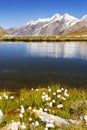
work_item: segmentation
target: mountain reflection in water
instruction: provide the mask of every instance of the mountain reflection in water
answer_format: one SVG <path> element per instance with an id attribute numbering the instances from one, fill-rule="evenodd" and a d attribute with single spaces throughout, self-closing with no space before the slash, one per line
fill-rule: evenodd
<path id="1" fill-rule="evenodd" d="M 39 43 L 33 42 L 28 43 L 22 42 L 14 42 L 16 43 L 10 42 L 1 42 L 0 45 L 0 87 L 1 89 L 5 87 L 11 89 L 18 89 L 22 87 L 29 87 L 35 86 L 35 87 L 40 85 L 42 86 L 46 86 L 50 84 L 60 83 L 72 86 L 83 87 L 87 87 L 87 43 L 83 42 L 49 42 L 43 42 Z"/>
<path id="2" fill-rule="evenodd" d="M 59 58 L 74 58 L 87 59 L 87 44 L 81 43 L 83 44 L 76 42 L 78 43 L 74 42 L 69 42 L 53 43 L 49 43 L 45 42 L 43 43 L 35 43 L 27 44 L 27 51 L 29 55 L 36 57 L 44 57 Z"/>

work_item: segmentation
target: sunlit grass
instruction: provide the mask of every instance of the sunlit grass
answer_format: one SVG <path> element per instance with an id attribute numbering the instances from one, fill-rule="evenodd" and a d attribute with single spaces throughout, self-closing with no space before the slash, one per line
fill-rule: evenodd
<path id="1" fill-rule="evenodd" d="M 0 108 L 2 111 L 4 116 L 0 122 L 0 127 L 4 127 L 6 124 L 10 124 L 12 121 L 16 122 L 20 122 L 21 125 L 24 125 L 26 126 L 26 130 L 33 129 L 37 130 L 41 129 L 42 130 L 46 127 L 46 123 L 40 120 L 37 114 L 34 114 L 33 110 L 41 110 L 48 113 L 48 114 L 52 114 L 60 117 L 66 119 L 77 119 L 81 116 L 83 116 L 87 114 L 87 104 L 86 100 L 87 100 L 86 90 L 82 89 L 71 88 L 67 89 L 65 86 L 65 88 L 59 85 L 52 85 L 54 86 L 49 86 L 46 88 L 40 88 L 28 90 L 29 89 L 21 89 L 19 92 L 15 93 L 7 92 L 5 91 L 0 93 Z M 82 129 L 82 124 L 77 126 L 66 127 L 63 128 L 63 126 L 58 128 L 51 128 L 54 129 L 59 129 L 70 130 L 71 127 L 72 127 L 72 130 Z M 86 124 L 84 124 L 84 130 L 86 130 Z M 24 124 L 23 123 L 24 121 Z"/>
<path id="2" fill-rule="evenodd" d="M 34 37 L 36 36 L 32 36 L 18 37 L 14 37 L 0 38 L 0 41 L 5 41 L 3 42 L 7 41 L 6 42 L 10 41 L 14 42 L 18 41 L 21 42 L 19 41 L 28 42 L 42 42 L 40 41 L 44 42 L 42 41 L 50 42 L 63 41 L 87 41 L 87 37 L 83 37 L 82 35 L 77 36 L 79 35 L 76 35 L 76 32 L 74 36 L 74 32 L 73 34 L 69 34 L 58 36 L 47 36 L 49 37 L 41 36 L 43 37 L 38 36 Z"/>

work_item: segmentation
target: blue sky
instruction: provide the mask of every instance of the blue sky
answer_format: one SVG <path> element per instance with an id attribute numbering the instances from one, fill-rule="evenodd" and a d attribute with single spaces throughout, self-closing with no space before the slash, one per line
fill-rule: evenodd
<path id="1" fill-rule="evenodd" d="M 33 20 L 37 20 L 39 18 L 43 18 L 50 17 L 57 13 L 62 14 L 67 13 L 76 17 L 81 18 L 82 16 L 87 14 L 87 0 L 0 0 L 0 26 L 4 27 L 2 28 L 16 27 L 20 27 L 26 24 L 28 21 Z"/>

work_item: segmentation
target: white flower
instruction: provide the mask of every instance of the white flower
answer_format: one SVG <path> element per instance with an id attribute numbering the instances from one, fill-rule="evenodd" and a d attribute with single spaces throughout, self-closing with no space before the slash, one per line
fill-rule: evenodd
<path id="1" fill-rule="evenodd" d="M 61 104 L 57 105 L 57 108 L 63 108 L 63 106 L 64 105 Z"/>
<path id="2" fill-rule="evenodd" d="M 25 130 L 26 128 L 26 126 L 24 122 L 23 122 L 21 126 L 21 130 Z"/>
<path id="3" fill-rule="evenodd" d="M 20 109 L 21 113 L 22 113 L 26 112 L 25 111 L 24 107 L 22 105 L 21 107 L 21 111 Z"/>
<path id="4" fill-rule="evenodd" d="M 49 104 L 49 107 L 52 107 L 53 103 L 51 101 Z"/>
<path id="5" fill-rule="evenodd" d="M 56 94 L 56 92 L 53 92 L 54 97 Z"/>
<path id="6" fill-rule="evenodd" d="M 46 126 L 46 128 L 54 128 L 55 127 L 54 124 L 50 123 L 47 123 Z"/>
<path id="7" fill-rule="evenodd" d="M 32 121 L 32 118 L 29 118 L 29 121 Z"/>
<path id="8" fill-rule="evenodd" d="M 48 101 L 52 99 L 46 94 L 44 95 L 42 95 L 42 100 L 45 100 Z"/>
<path id="9" fill-rule="evenodd" d="M 66 92 L 69 92 L 67 91 L 69 90 L 65 89 Z"/>
<path id="10" fill-rule="evenodd" d="M 6 94 L 4 92 L 3 97 L 6 97 Z"/>
<path id="11" fill-rule="evenodd" d="M 33 109 L 33 112 L 36 112 L 36 109 Z"/>
<path id="12" fill-rule="evenodd" d="M 62 100 L 66 100 L 66 98 L 65 97 L 61 97 Z"/>
<path id="13" fill-rule="evenodd" d="M 21 112 L 19 115 L 20 118 L 23 118 L 23 114 Z"/>
<path id="14" fill-rule="evenodd" d="M 46 99 L 45 98 L 45 96 L 42 96 L 42 100 Z"/>
<path id="15" fill-rule="evenodd" d="M 51 92 L 51 88 L 50 89 L 49 87 L 48 92 Z"/>
<path id="16" fill-rule="evenodd" d="M 49 97 L 47 97 L 46 100 L 47 101 L 51 100 L 51 98 Z"/>
<path id="17" fill-rule="evenodd" d="M 49 90 L 49 85 L 48 88 Z"/>
<path id="18" fill-rule="evenodd" d="M 69 97 L 69 94 L 65 93 L 64 96 Z"/>
<path id="19" fill-rule="evenodd" d="M 2 110 L 0 108 L 0 121 L 2 119 L 4 115 L 3 114 Z"/>
<path id="20" fill-rule="evenodd" d="M 38 108 L 40 109 L 38 110 L 42 112 L 44 110 L 42 108 Z"/>
<path id="21" fill-rule="evenodd" d="M 44 108 L 44 111 L 47 112 L 47 108 Z"/>
<path id="22" fill-rule="evenodd" d="M 32 91 L 35 89 L 31 88 Z"/>
<path id="23" fill-rule="evenodd" d="M 48 98 L 48 96 L 49 95 L 45 94 L 45 98 Z"/>
<path id="24" fill-rule="evenodd" d="M 8 98 L 8 94 L 7 96 L 4 92 L 3 96 L 7 101 Z"/>
<path id="25" fill-rule="evenodd" d="M 5 99 L 7 100 L 8 99 L 8 95 L 6 95 Z"/>
<path id="26" fill-rule="evenodd" d="M 57 98 L 61 98 L 61 95 L 57 95 Z"/>
<path id="27" fill-rule="evenodd" d="M 44 95 L 47 93 L 43 92 L 43 96 Z"/>
<path id="28" fill-rule="evenodd" d="M 64 91 L 64 88 L 61 88 L 61 91 Z"/>
<path id="29" fill-rule="evenodd" d="M 30 110 L 33 108 L 30 106 L 27 108 Z"/>
<path id="30" fill-rule="evenodd" d="M 2 100 L 2 96 L 0 96 L 0 100 Z"/>
<path id="31" fill-rule="evenodd" d="M 62 92 L 60 88 L 59 90 L 58 88 L 57 93 L 61 93 Z"/>
<path id="32" fill-rule="evenodd" d="M 55 103 L 56 102 L 53 98 L 52 102 Z"/>
<path id="33" fill-rule="evenodd" d="M 38 91 L 38 89 L 35 90 Z"/>
<path id="34" fill-rule="evenodd" d="M 35 123 L 33 121 L 32 123 L 33 127 Z"/>
<path id="35" fill-rule="evenodd" d="M 64 94 L 64 96 L 69 97 L 68 91 L 69 90 L 65 89 Z"/>
<path id="36" fill-rule="evenodd" d="M 35 121 L 35 125 L 36 127 L 39 126 L 39 122 L 37 121 Z"/>
<path id="37" fill-rule="evenodd" d="M 14 96 L 10 96 L 10 99 L 14 99 Z"/>

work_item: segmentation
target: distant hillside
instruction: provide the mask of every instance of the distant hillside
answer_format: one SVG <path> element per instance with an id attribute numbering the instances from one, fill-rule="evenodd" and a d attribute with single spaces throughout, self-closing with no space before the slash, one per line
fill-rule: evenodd
<path id="1" fill-rule="evenodd" d="M 4 35 L 5 35 L 9 34 L 1 27 L 0 28 L 0 37 Z"/>
<path id="2" fill-rule="evenodd" d="M 75 31 L 70 32 L 61 36 L 65 37 L 78 37 L 76 38 L 82 37 L 83 38 L 87 38 L 87 27 L 85 28 L 81 28 Z"/>
<path id="3" fill-rule="evenodd" d="M 68 33 L 75 32 L 79 33 L 84 32 L 85 33 L 87 26 L 87 16 L 86 15 L 81 18 L 83 19 L 80 19 L 77 23 L 70 27 L 66 29 L 65 34 Z"/>

